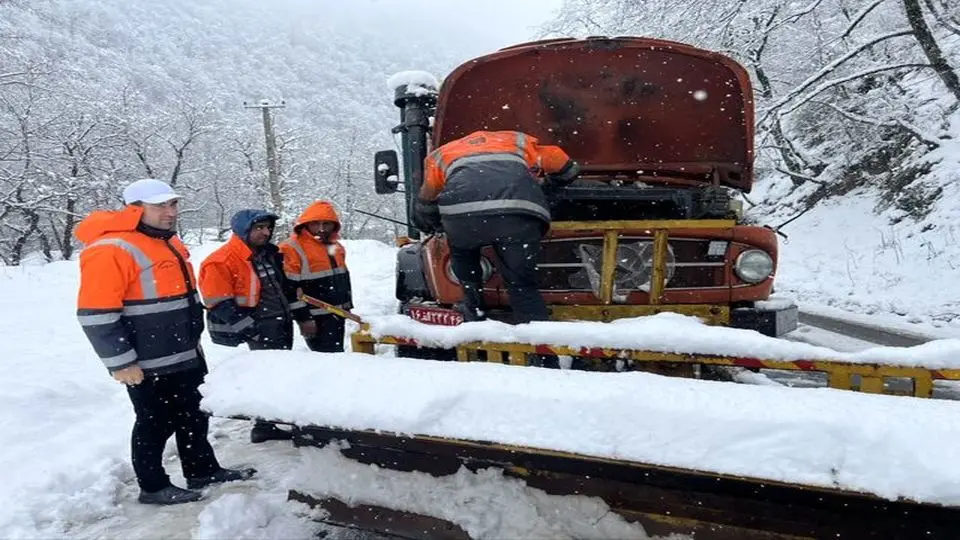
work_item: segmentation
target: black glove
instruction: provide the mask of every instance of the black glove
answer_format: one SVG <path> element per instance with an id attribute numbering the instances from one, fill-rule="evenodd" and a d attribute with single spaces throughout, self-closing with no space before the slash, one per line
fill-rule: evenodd
<path id="1" fill-rule="evenodd" d="M 550 185 L 557 187 L 563 187 L 573 182 L 579 174 L 580 170 L 579 164 L 572 160 L 570 160 L 561 170 L 556 173 L 546 175 L 547 183 Z"/>
<path id="2" fill-rule="evenodd" d="M 423 232 L 430 234 L 443 231 L 438 205 L 436 203 L 423 201 L 418 199 L 415 203 L 414 225 Z"/>

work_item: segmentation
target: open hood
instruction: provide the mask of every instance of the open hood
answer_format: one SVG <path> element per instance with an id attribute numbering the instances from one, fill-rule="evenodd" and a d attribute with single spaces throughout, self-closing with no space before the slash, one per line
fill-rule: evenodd
<path id="1" fill-rule="evenodd" d="M 557 144 L 581 164 L 585 174 L 620 175 L 648 180 L 694 184 L 713 182 L 749 192 L 752 184 L 753 132 L 753 102 L 749 76 L 742 66 L 725 56 L 674 42 L 641 38 L 589 38 L 585 40 L 561 39 L 518 45 L 464 63 L 447 77 L 439 92 L 432 142 L 436 146 L 478 130 L 520 130 L 534 135 L 544 143 Z"/>

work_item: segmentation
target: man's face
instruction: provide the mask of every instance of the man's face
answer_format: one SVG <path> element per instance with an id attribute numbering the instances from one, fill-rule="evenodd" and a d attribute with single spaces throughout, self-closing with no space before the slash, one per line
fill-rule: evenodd
<path id="1" fill-rule="evenodd" d="M 253 225 L 248 236 L 248 242 L 251 247 L 261 247 L 269 243 L 272 235 L 273 227 L 273 223 L 269 221 L 261 221 L 263 222 L 258 222 Z"/>
<path id="2" fill-rule="evenodd" d="M 143 213 L 141 220 L 145 225 L 163 230 L 173 230 L 175 226 L 178 213 L 178 199 L 174 199 L 163 203 L 156 204 L 142 203 Z"/>
<path id="3" fill-rule="evenodd" d="M 306 224 L 306 227 L 312 236 L 328 236 L 333 233 L 336 227 L 335 223 L 331 221 L 314 221 Z"/>

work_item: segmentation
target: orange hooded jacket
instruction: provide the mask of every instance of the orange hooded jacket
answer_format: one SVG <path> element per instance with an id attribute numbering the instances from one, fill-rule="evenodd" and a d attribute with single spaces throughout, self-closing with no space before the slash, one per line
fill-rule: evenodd
<path id="1" fill-rule="evenodd" d="M 332 204 L 320 199 L 306 208 L 296 221 L 291 236 L 279 245 L 284 257 L 284 270 L 287 278 L 297 283 L 305 294 L 345 309 L 352 309 L 352 293 L 349 273 L 346 262 L 345 248 L 339 241 L 340 221 Z M 326 238 L 319 238 L 312 235 L 305 225 L 315 221 L 327 221 L 335 223 L 334 231 Z M 310 307 L 310 315 L 328 315 L 327 311 L 321 308 Z"/>
<path id="2" fill-rule="evenodd" d="M 77 315 L 82 328 L 107 369 L 112 372 L 137 364 L 148 374 L 169 373 L 203 365 L 203 358 L 198 346 L 204 326 L 203 313 L 187 248 L 172 232 L 139 228 L 143 209 L 132 204 L 121 211 L 95 211 L 78 225 L 75 235 L 85 246 L 80 255 L 80 280 Z"/>
<path id="3" fill-rule="evenodd" d="M 425 160 L 424 180 L 418 197 L 424 201 L 432 201 L 436 199 L 445 186 L 449 175 L 460 167 L 501 160 L 510 161 L 516 160 L 526 165 L 530 171 L 561 175 L 575 166 L 572 160 L 560 147 L 552 145 L 541 145 L 536 137 L 517 131 L 477 131 L 462 138 L 451 141 L 439 147 L 429 154 Z"/>

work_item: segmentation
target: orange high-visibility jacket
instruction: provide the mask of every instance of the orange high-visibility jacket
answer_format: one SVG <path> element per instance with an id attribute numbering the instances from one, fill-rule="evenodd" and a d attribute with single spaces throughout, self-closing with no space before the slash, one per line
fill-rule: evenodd
<path id="1" fill-rule="evenodd" d="M 352 309 L 352 292 L 349 271 L 347 267 L 345 248 L 338 240 L 340 227 L 340 221 L 332 205 L 326 201 L 316 201 L 305 209 L 294 224 L 294 230 L 290 237 L 279 245 L 284 257 L 284 271 L 288 279 L 295 281 L 305 294 L 345 309 Z M 335 230 L 325 242 L 315 237 L 304 226 L 312 221 L 329 221 L 335 223 Z M 310 307 L 310 313 L 315 316 L 329 314 L 322 308 Z"/>
<path id="2" fill-rule="evenodd" d="M 439 147 L 429 154 L 425 160 L 424 180 L 420 193 L 420 198 L 426 201 L 435 200 L 446 184 L 448 177 L 460 167 L 502 161 L 520 163 L 533 172 L 542 172 L 546 174 L 560 174 L 564 169 L 572 166 L 572 160 L 560 147 L 552 145 L 541 145 L 536 137 L 518 131 L 477 131 L 467 136 L 447 143 Z"/>
<path id="3" fill-rule="evenodd" d="M 221 345 L 236 346 L 253 338 L 258 332 L 254 316 L 255 308 L 259 305 L 261 296 L 261 279 L 252 261 L 254 252 L 235 232 L 228 242 L 212 253 L 201 263 L 199 277 L 200 289 L 207 312 L 209 332 L 214 342 Z M 286 300 L 290 306 L 292 317 L 299 321 L 309 318 L 306 309 L 297 310 L 296 289 L 281 274 L 275 278 L 281 285 Z M 262 248 L 268 250 L 268 256 L 276 258 L 276 272 L 282 271 L 282 256 L 276 246 L 269 244 Z"/>
<path id="4" fill-rule="evenodd" d="M 529 215 L 549 224 L 551 216 L 545 195 L 534 175 L 546 174 L 551 181 L 566 183 L 577 174 L 577 166 L 564 151 L 556 146 L 539 144 L 537 138 L 518 131 L 479 131 L 443 145 L 431 152 L 425 160 L 424 180 L 418 195 L 424 211 L 436 211 L 445 218 L 458 217 L 479 217 L 507 214 Z M 435 200 L 437 205 L 435 210 L 431 206 Z"/>
<path id="5" fill-rule="evenodd" d="M 85 246 L 80 255 L 80 280 L 77 315 L 83 330 L 106 368 L 112 372 L 137 364 L 148 374 L 162 374 L 202 366 L 204 361 L 198 346 L 204 326 L 203 313 L 187 248 L 172 233 L 165 238 L 137 231 L 143 209 L 132 205 L 121 211 L 95 211 L 78 225 L 75 235 Z"/>

